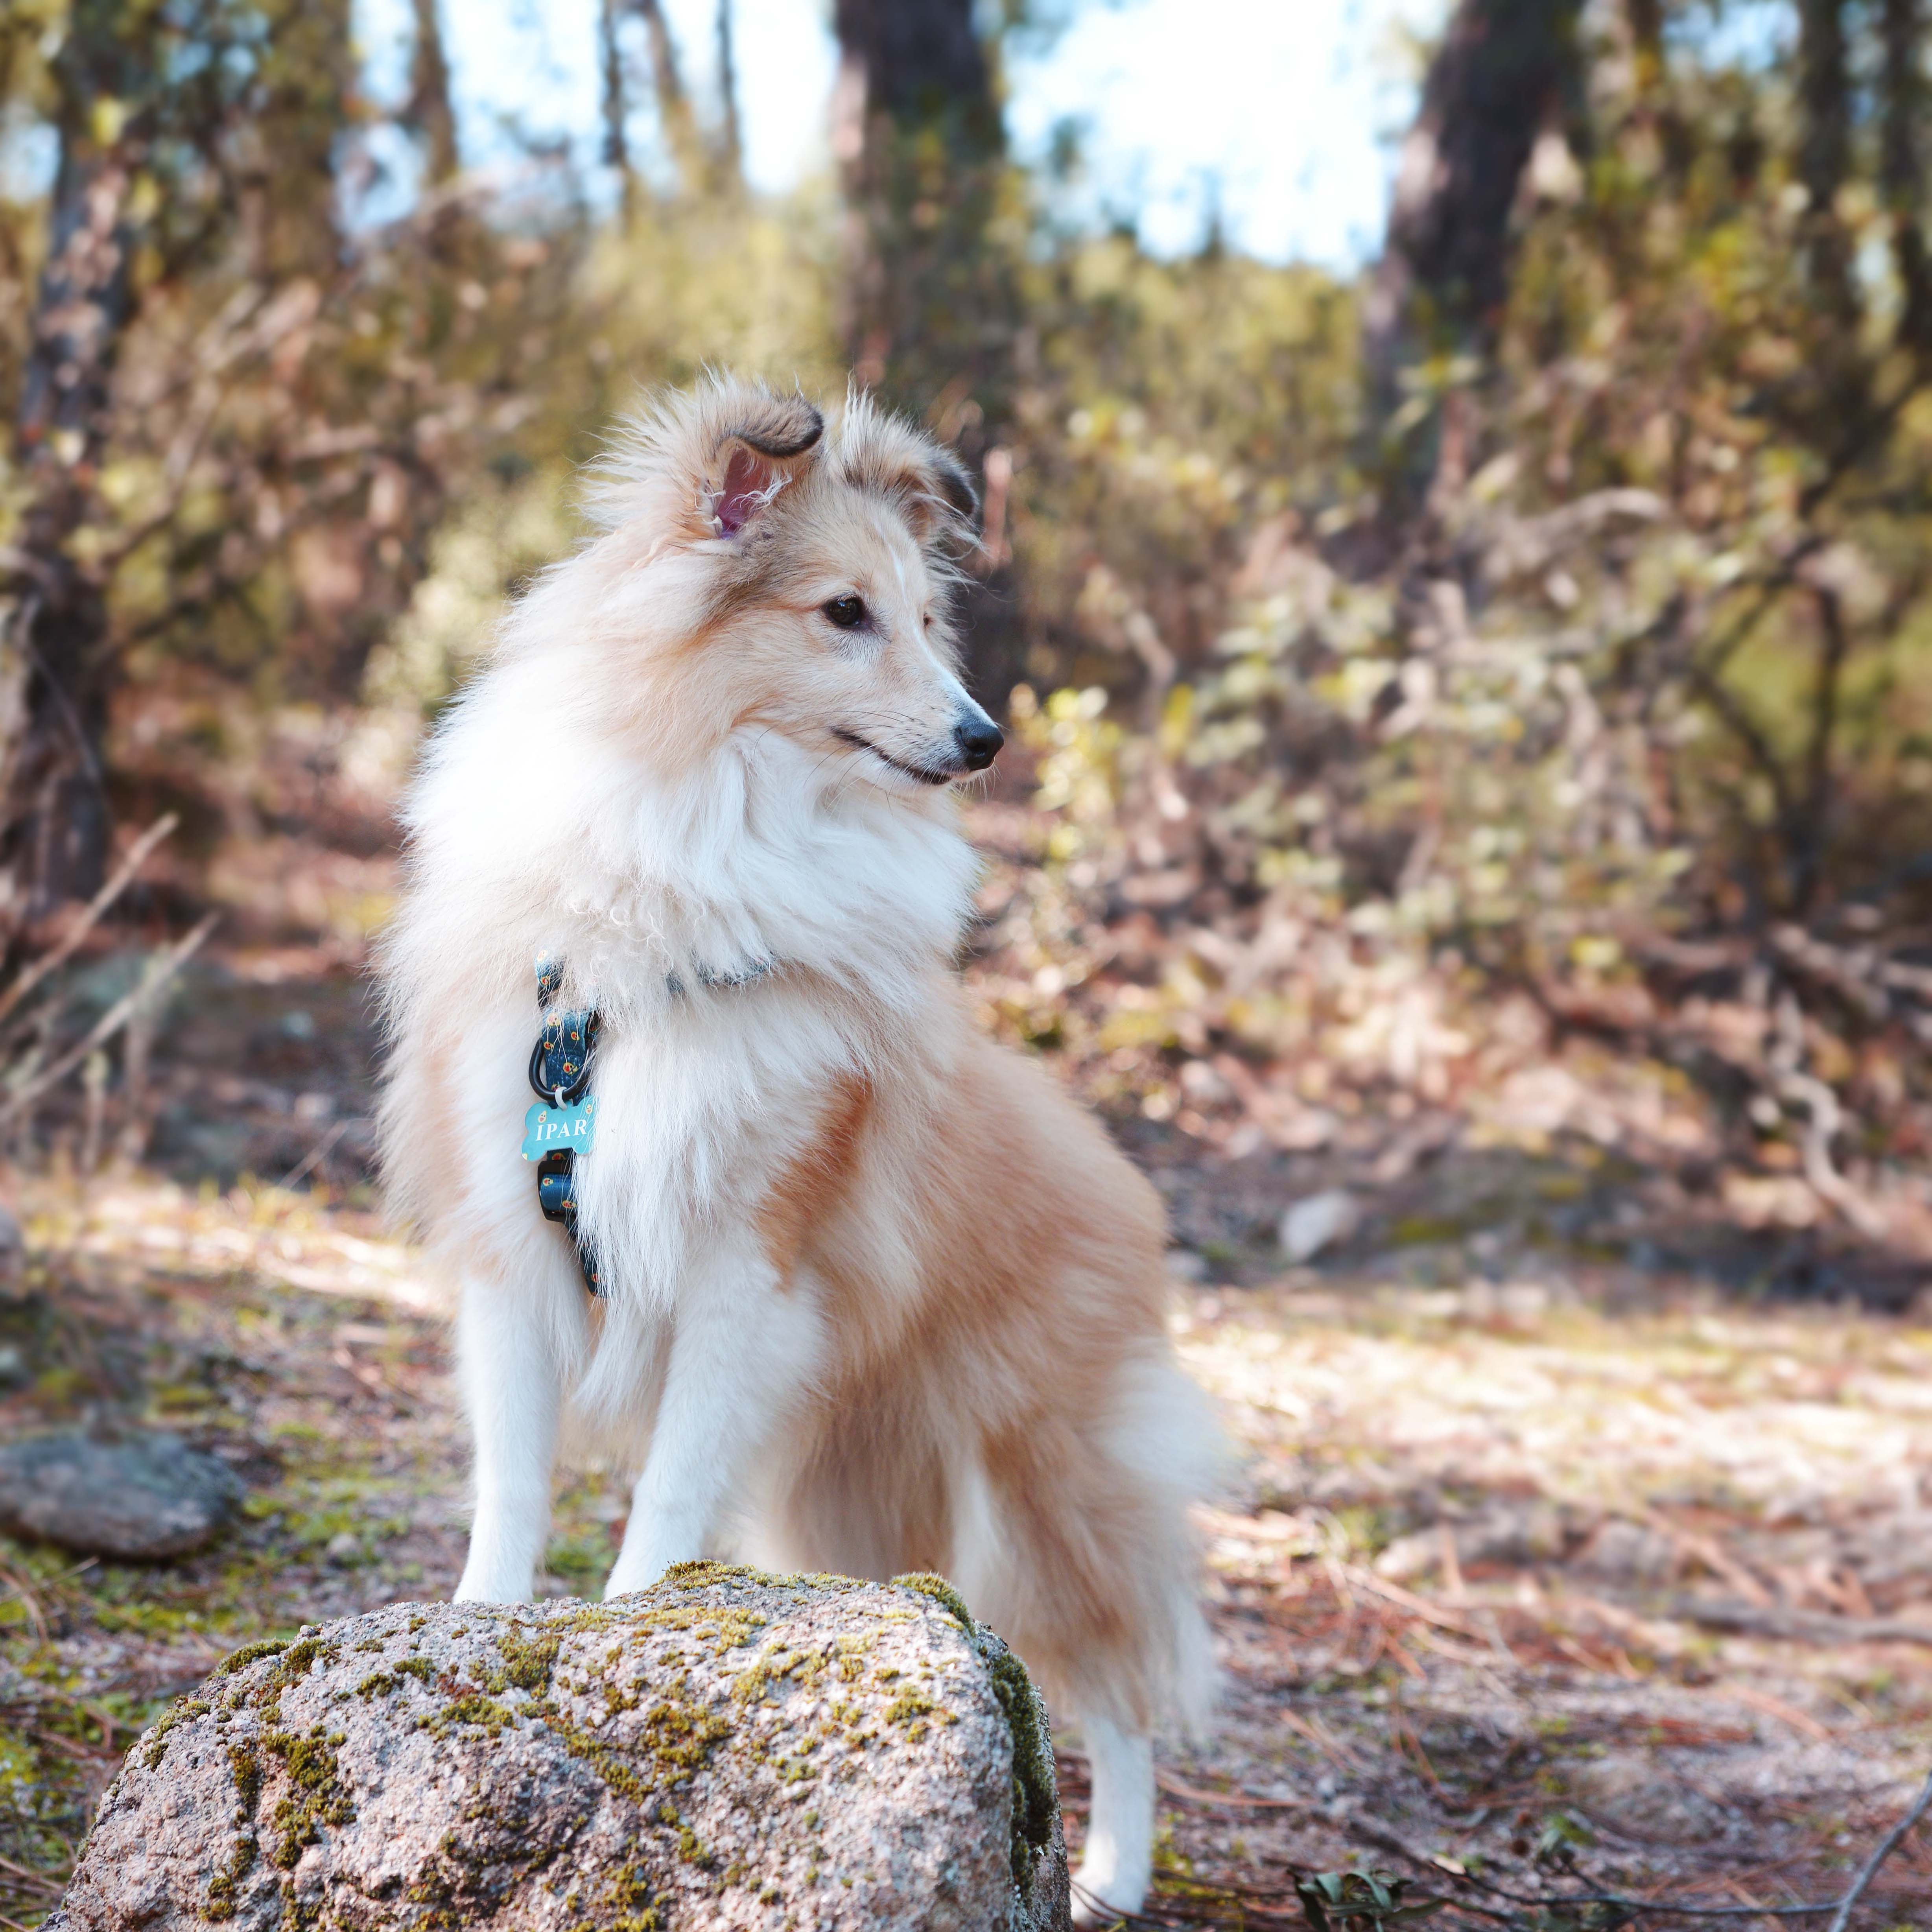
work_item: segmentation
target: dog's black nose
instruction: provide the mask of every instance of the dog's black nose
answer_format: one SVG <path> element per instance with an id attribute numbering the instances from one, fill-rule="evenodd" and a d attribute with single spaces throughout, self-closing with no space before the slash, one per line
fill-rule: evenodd
<path id="1" fill-rule="evenodd" d="M 955 727 L 955 742 L 962 762 L 968 770 L 977 771 L 988 767 L 1004 744 L 1004 733 L 990 718 L 982 713 L 974 718 L 960 722 Z"/>

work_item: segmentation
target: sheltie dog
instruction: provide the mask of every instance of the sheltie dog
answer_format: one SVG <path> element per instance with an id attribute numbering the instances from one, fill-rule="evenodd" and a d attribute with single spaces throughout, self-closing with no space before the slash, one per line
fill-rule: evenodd
<path id="1" fill-rule="evenodd" d="M 1038 1064 L 981 1036 L 953 970 L 976 878 L 950 788 L 992 761 L 1002 734 L 959 681 L 947 606 L 974 493 L 950 453 L 856 396 L 831 428 L 803 398 L 718 378 L 631 423 L 589 480 L 594 538 L 521 597 L 484 667 L 434 733 L 405 804 L 406 890 L 380 956 L 391 1042 L 380 1137 L 392 1196 L 458 1284 L 460 1377 L 475 1442 L 475 1516 L 459 1600 L 526 1600 L 546 1543 L 554 1455 L 567 1418 L 640 1468 L 609 1594 L 642 1590 L 673 1564 L 730 1548 L 772 1565 L 881 1579 L 915 1569 L 943 1572 L 1081 1725 L 1092 1764 L 1091 1818 L 1077 1885 L 1085 1919 L 1138 1906 L 1150 1878 L 1155 1724 L 1198 1712 L 1209 1676 L 1186 1504 L 1207 1478 L 1214 1428 L 1166 1340 L 1163 1217 L 1156 1194 Z M 559 1006 L 596 1012 L 594 1142 L 575 1165 L 576 1236 L 596 1257 L 598 1292 L 589 1292 L 571 1234 L 544 1218 L 521 1148 L 541 953 L 560 962 Z"/>

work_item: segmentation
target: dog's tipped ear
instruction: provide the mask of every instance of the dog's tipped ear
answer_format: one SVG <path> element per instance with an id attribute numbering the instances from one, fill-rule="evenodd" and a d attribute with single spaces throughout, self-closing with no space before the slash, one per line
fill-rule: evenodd
<path id="1" fill-rule="evenodd" d="M 786 460 L 802 456 L 819 442 L 825 427 L 820 411 L 801 395 L 787 397 L 772 396 L 759 398 L 759 405 L 734 424 L 729 433 L 733 438 L 764 457 Z"/>
<path id="2" fill-rule="evenodd" d="M 724 459 L 722 482 L 709 495 L 712 521 L 718 535 L 734 538 L 779 493 L 799 464 L 819 443 L 824 425 L 820 412 L 802 397 L 760 398 L 760 406 L 728 430 L 720 452 Z"/>

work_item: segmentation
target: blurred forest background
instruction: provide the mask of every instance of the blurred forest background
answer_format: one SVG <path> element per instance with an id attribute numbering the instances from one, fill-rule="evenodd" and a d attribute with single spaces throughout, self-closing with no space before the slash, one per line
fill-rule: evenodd
<path id="1" fill-rule="evenodd" d="M 1244 254 L 1211 220 L 1192 253 L 1072 217 L 1082 145 L 1023 160 L 1006 126 L 1013 50 L 1071 29 L 1078 6 L 836 0 L 829 167 L 782 196 L 748 185 L 730 0 L 718 0 L 702 86 L 658 0 L 602 0 L 600 144 L 525 142 L 511 166 L 473 164 L 453 100 L 446 13 L 413 0 L 406 88 L 376 99 L 347 0 L 4 0 L 0 4 L 0 1138 L 24 1232 L 1 1347 L 8 1428 L 76 1415 L 157 1417 L 215 1443 L 257 1486 L 249 1562 L 165 1588 L 149 1572 L 100 1570 L 91 1582 L 28 1543 L 4 1544 L 22 1653 L 6 1913 L 44 1910 L 78 1816 L 70 1760 L 109 1762 L 214 1630 L 223 1642 L 322 1612 L 356 1590 L 446 1586 L 459 1475 L 385 1520 L 320 1414 L 274 1410 L 288 1388 L 391 1406 L 383 1482 L 453 1440 L 407 1445 L 448 1409 L 406 1256 L 373 1206 L 366 1123 L 374 1048 L 357 974 L 394 881 L 391 808 L 415 745 L 482 652 L 496 613 L 578 528 L 572 470 L 641 387 L 692 380 L 709 363 L 836 395 L 850 376 L 952 441 L 986 504 L 968 599 L 970 680 L 1013 742 L 968 811 L 989 860 L 968 974 L 991 1026 L 1052 1058 L 1169 1198 L 1195 1364 L 1258 1456 L 1220 1522 L 1222 1602 L 1300 1645 L 1317 1626 L 1367 1663 L 1280 1676 L 1266 1706 L 1332 1787 L 1447 1805 L 1460 1750 L 1518 1721 L 1472 1693 L 1442 1736 L 1400 1714 L 1402 1630 L 1463 1632 L 1488 1669 L 1594 1672 L 1604 1698 L 1748 1670 L 1709 1648 L 1714 1628 L 1794 1646 L 1750 1666 L 1744 1729 L 1588 1732 L 1597 1756 L 1648 1738 L 1594 1814 L 1540 1757 L 1443 1816 L 1493 1814 L 1527 1873 L 1575 1870 L 1579 1846 L 1718 1901 L 1786 1899 L 1848 1857 L 1850 1820 L 1890 1800 L 1887 1751 L 1931 1736 L 1932 1520 L 1917 1486 L 1932 1366 L 1932 10 L 1923 0 L 1454 0 L 1411 50 L 1417 82 L 1384 236 L 1359 274 Z M 1571 1431 L 1502 1469 L 1418 1420 L 1468 1352 L 1582 1324 L 1565 1343 L 1647 1394 L 1629 1415 L 1593 1406 L 1548 1356 L 1544 1400 Z M 1163 1922 L 1286 1923 L 1226 1876 L 1264 1841 L 1180 1830 Z M 1604 1821 L 1664 1774 L 1664 1746 L 1738 1760 L 1716 1810 L 1678 1789 L 1670 1856 Z M 586 1588 L 613 1520 L 592 1484 L 553 1564 L 557 1587 Z M 1556 1617 L 1550 1565 L 1596 1562 L 1595 1625 Z M 1697 1862 L 1784 1833 L 1775 1881 Z M 1932 1880 L 1909 1848 L 1890 1869 L 1904 1916 Z M 1328 1718 L 1292 1718 L 1293 1696 L 1334 1695 Z"/>
<path id="2" fill-rule="evenodd" d="M 1027 806 L 1010 917 L 988 920 L 1001 1022 L 1075 1063 L 1101 1098 L 1221 1151 L 1314 1150 L 1400 1126 L 1385 1168 L 1475 1139 L 1577 1135 L 1654 1173 L 1666 1221 L 1761 1230 L 1756 1270 L 1910 1286 L 1932 1256 L 1926 1053 L 1932 1042 L 1931 258 L 1927 239 L 1926 23 L 1916 2 L 1464 4 L 1430 50 L 1378 263 L 1358 279 L 1243 258 L 1214 230 L 1184 260 L 1058 219 L 1054 187 L 1080 167 L 1076 130 L 1035 170 L 1011 159 L 1001 124 L 1002 40 L 1050 28 L 1016 1 L 990 23 L 956 0 L 840 0 L 830 178 L 776 201 L 745 186 L 727 4 L 704 99 L 652 0 L 608 0 L 599 24 L 605 124 L 598 181 L 555 148 L 509 170 L 465 171 L 436 7 L 418 0 L 406 100 L 371 102 L 345 0 L 14 0 L 0 25 L 6 140 L 40 174 L 0 208 L 0 394 L 14 428 L 0 491 L 0 934 L 16 964 L 64 943 L 125 844 L 165 812 L 179 829 L 110 917 L 148 952 L 108 1035 L 72 1002 L 8 997 L 6 1114 L 28 1160 L 58 1148 L 61 1088 L 93 1082 L 82 1168 L 147 1132 L 147 1040 L 173 946 L 212 907 L 226 941 L 327 938 L 349 962 L 382 910 L 386 808 L 420 730 L 486 644 L 501 598 L 574 538 L 570 474 L 638 390 L 724 362 L 836 394 L 850 372 L 959 445 L 982 479 L 987 514 L 970 610 L 974 682 L 1022 740 L 998 795 Z"/>

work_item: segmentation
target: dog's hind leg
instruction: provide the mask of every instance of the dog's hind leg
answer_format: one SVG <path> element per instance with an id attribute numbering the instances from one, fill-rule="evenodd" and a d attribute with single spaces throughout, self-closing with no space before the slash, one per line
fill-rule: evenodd
<path id="1" fill-rule="evenodd" d="M 1074 1923 L 1082 1926 L 1100 1926 L 1139 1910 L 1150 1881 L 1155 1790 L 1151 1743 L 1147 1735 L 1126 1731 L 1108 1718 L 1083 1713 L 1082 1727 L 1088 1752 L 1091 1781 L 1090 1804 L 1082 1862 L 1073 1876 Z"/>
<path id="2" fill-rule="evenodd" d="M 758 1453 L 819 1366 L 824 1329 L 807 1281 L 796 1276 L 782 1281 L 757 1242 L 746 1236 L 724 1240 L 696 1259 L 676 1300 L 674 1337 L 646 1462 L 637 1484 L 621 1552 L 605 1588 L 607 1598 L 649 1587 L 673 1564 L 705 1556 L 725 1509 L 735 1500 Z"/>
<path id="3" fill-rule="evenodd" d="M 565 1377 L 560 1338 L 547 1318 L 542 1285 L 512 1286 L 497 1276 L 478 1271 L 465 1275 L 457 1322 L 460 1380 L 474 1440 L 476 1505 L 467 1561 L 456 1593 L 458 1601 L 517 1602 L 531 1599 L 550 1521 L 552 1470 Z"/>

